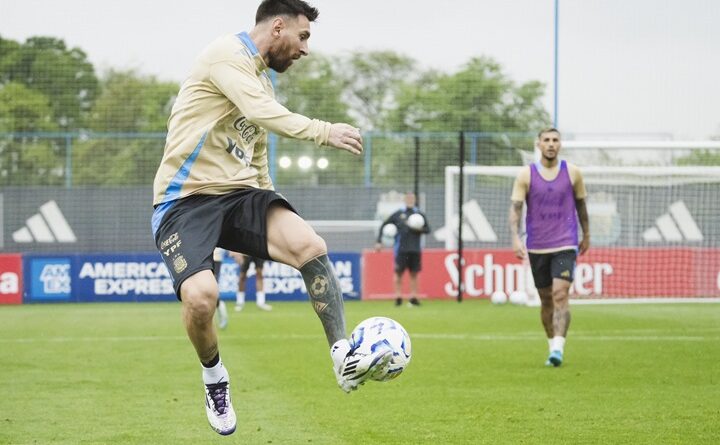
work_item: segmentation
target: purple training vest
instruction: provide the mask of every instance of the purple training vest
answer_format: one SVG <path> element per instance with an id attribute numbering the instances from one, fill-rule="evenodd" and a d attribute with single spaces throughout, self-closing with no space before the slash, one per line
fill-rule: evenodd
<path id="1" fill-rule="evenodd" d="M 565 160 L 561 162 L 559 172 L 555 180 L 549 181 L 541 176 L 536 165 L 532 163 L 530 167 L 531 174 L 529 192 L 526 199 L 527 205 L 526 223 L 527 239 L 527 248 L 531 250 L 551 249 L 566 246 L 578 246 L 578 229 L 574 191 Z"/>

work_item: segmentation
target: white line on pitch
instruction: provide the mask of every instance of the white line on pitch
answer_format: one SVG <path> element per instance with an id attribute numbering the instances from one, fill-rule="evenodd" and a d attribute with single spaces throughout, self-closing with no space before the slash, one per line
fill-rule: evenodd
<path id="1" fill-rule="evenodd" d="M 0 344 L 47 343 L 122 342 L 181 341 L 188 341 L 186 336 L 115 336 L 113 337 L 48 337 L 26 338 L 6 338 L 0 339 Z M 720 337 L 698 335 L 687 336 L 630 335 L 594 335 L 578 334 L 571 336 L 572 340 L 585 341 L 638 341 L 659 342 L 663 341 L 686 342 L 719 341 Z M 504 335 L 500 334 L 448 334 L 426 333 L 416 333 L 411 335 L 413 339 L 475 341 L 516 341 L 539 340 L 542 334 L 528 333 Z M 220 339 L 229 340 L 249 340 L 253 341 L 272 340 L 298 340 L 317 339 L 318 335 L 300 334 L 279 334 L 277 335 L 223 335 Z"/>

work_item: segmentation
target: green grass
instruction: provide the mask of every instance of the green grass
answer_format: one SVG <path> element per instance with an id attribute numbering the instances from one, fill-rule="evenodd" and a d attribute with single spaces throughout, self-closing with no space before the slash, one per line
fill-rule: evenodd
<path id="1" fill-rule="evenodd" d="M 0 444 L 200 444 L 211 443 L 340 445 L 389 444 L 720 444 L 720 304 L 573 305 L 573 321 L 566 349 L 566 363 L 558 369 L 544 367 L 547 345 L 539 322 L 539 309 L 509 306 L 495 307 L 482 300 L 459 303 L 434 301 L 417 308 L 394 308 L 390 302 L 347 302 L 348 328 L 370 315 L 386 315 L 401 321 L 413 340 L 413 362 L 399 379 L 386 383 L 371 382 L 349 396 L 337 389 L 321 325 L 308 303 L 278 303 L 270 314 L 249 307 L 243 313 L 231 313 L 230 328 L 220 333 L 222 356 L 232 376 L 234 403 L 240 421 L 233 436 L 222 437 L 211 431 L 205 418 L 199 363 L 180 323 L 179 303 L 143 304 L 26 305 L 0 308 Z"/>

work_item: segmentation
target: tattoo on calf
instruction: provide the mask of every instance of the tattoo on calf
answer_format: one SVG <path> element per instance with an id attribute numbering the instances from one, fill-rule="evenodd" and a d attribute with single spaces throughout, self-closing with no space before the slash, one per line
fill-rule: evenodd
<path id="1" fill-rule="evenodd" d="M 332 268 L 327 255 L 322 255 L 301 266 L 300 271 L 305 282 L 311 303 L 323 325 L 327 339 L 330 345 L 341 339 L 346 338 L 346 333 L 343 298 L 339 283 Z"/>
<path id="2" fill-rule="evenodd" d="M 553 330 L 556 335 L 566 336 L 570 323 L 571 317 L 570 312 L 568 308 L 564 308 L 560 309 L 556 308 L 553 314 Z"/>

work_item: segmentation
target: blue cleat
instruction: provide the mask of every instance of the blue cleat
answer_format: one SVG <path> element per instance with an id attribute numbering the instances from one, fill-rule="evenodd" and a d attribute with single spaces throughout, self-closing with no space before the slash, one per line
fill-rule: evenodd
<path id="1" fill-rule="evenodd" d="M 558 350 L 554 350 L 556 351 L 551 351 L 551 352 L 546 362 L 546 366 L 550 366 L 551 365 L 555 367 L 559 367 L 562 364 L 563 360 L 563 352 Z"/>

